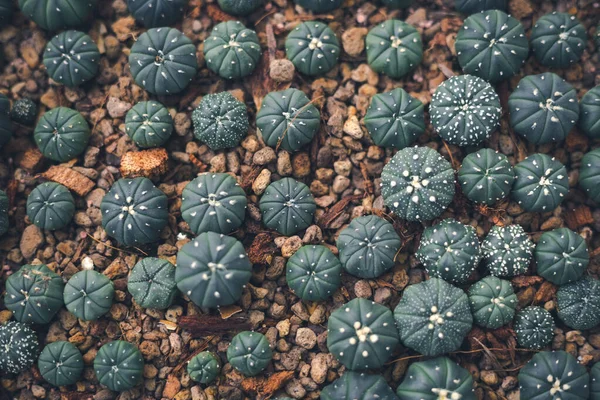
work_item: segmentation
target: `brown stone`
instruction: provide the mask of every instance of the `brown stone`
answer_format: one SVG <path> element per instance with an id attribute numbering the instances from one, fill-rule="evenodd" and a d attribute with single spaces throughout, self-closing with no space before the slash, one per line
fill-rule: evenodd
<path id="1" fill-rule="evenodd" d="M 124 154 L 121 159 L 121 165 L 120 169 L 123 176 L 127 178 L 140 177 L 155 178 L 162 175 L 167 172 L 168 166 L 168 156 L 167 152 L 163 147 L 139 151 L 131 151 Z"/>

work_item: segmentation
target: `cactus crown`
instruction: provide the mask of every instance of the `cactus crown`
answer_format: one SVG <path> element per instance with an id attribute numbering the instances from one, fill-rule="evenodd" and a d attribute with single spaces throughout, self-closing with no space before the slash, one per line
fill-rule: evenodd
<path id="1" fill-rule="evenodd" d="M 50 31 L 54 31 L 69 27 L 78 27 L 83 25 L 91 13 L 96 3 L 96 0 L 19 0 L 19 7 L 23 13 L 43 29 Z"/>
<path id="2" fill-rule="evenodd" d="M 380 400 L 397 400 L 398 398 L 382 376 L 380 375 L 374 375 L 346 370 L 342 376 L 327 386 L 322 390 L 320 395 L 321 400 L 337 400 L 342 399 L 365 400 L 377 399 Z"/>
<path id="3" fill-rule="evenodd" d="M 175 266 L 166 260 L 153 257 L 146 257 L 135 264 L 128 278 L 127 285 L 128 290 L 139 305 L 146 308 L 165 309 L 170 306 L 177 292 L 177 286 L 175 280 Z"/>
<path id="4" fill-rule="evenodd" d="M 191 379 L 202 384 L 208 384 L 214 381 L 218 375 L 220 370 L 220 364 L 217 356 L 213 353 L 206 351 L 204 351 L 199 353 L 190 360 L 187 366 L 187 371 Z"/>
<path id="5" fill-rule="evenodd" d="M 515 308 L 517 305 L 517 297 L 509 281 L 500 279 L 494 276 L 487 276 L 476 283 L 472 285 L 468 293 L 471 309 L 475 323 L 480 326 L 491 329 L 496 329 L 512 321 L 515 313 Z"/>
<path id="6" fill-rule="evenodd" d="M 247 376 L 255 376 L 267 367 L 271 360 L 273 355 L 267 339 L 264 335 L 257 332 L 245 331 L 236 335 L 232 340 L 227 350 L 227 358 L 230 364 L 237 370 Z"/>
<path id="7" fill-rule="evenodd" d="M 335 10 L 340 7 L 343 1 L 341 0 L 294 0 L 294 3 L 299 5 L 303 8 L 312 11 L 316 13 L 324 13 Z"/>
<path id="8" fill-rule="evenodd" d="M 16 374 L 32 366 L 39 353 L 38 339 L 35 332 L 28 326 L 22 323 L 13 321 L 9 321 L 0 326 L 0 347 L 3 351 L 0 351 L 0 370 L 7 373 Z"/>
<path id="9" fill-rule="evenodd" d="M 333 68 L 337 62 L 340 51 L 340 47 L 339 42 L 335 34 L 326 24 L 316 21 L 308 21 L 300 24 L 290 32 L 286 40 L 285 45 L 287 58 L 292 62 L 298 71 L 306 75 L 314 76 L 324 74 Z"/>
<path id="10" fill-rule="evenodd" d="M 599 148 L 586 153 L 581 162 L 579 180 L 579 184 L 581 187 L 591 199 L 597 203 L 600 203 L 600 148 Z"/>
<path id="11" fill-rule="evenodd" d="M 35 102 L 28 98 L 22 98 L 14 101 L 10 114 L 11 119 L 16 122 L 25 125 L 29 126 L 34 124 L 36 120 L 37 114 L 37 106 Z"/>
<path id="12" fill-rule="evenodd" d="M 535 306 L 530 306 L 518 312 L 515 318 L 514 324 L 514 328 L 519 345 L 531 349 L 540 349 L 547 345 L 554 338 L 554 321 L 550 313 L 543 308 Z"/>
<path id="13" fill-rule="evenodd" d="M 110 390 L 119 392 L 128 390 L 134 387 L 142 380 L 144 363 L 141 353 L 138 348 L 134 345 L 125 341 L 118 340 L 107 343 L 100 348 L 94 360 L 94 370 L 99 382 L 103 385 L 107 386 Z"/>
<path id="14" fill-rule="evenodd" d="M 98 319 L 109 311 L 112 305 L 114 294 L 114 287 L 112 282 L 104 275 L 92 270 L 84 270 L 77 273 L 70 278 L 64 289 L 64 302 L 67 310 L 80 319 L 86 321 Z"/>
<path id="15" fill-rule="evenodd" d="M 125 122 L 125 129 L 127 134 L 138 147 L 147 148 L 161 146 L 168 140 L 172 133 L 173 129 L 173 120 L 167 108 L 162 104 L 156 101 L 144 101 L 136 104 L 127 112 Z"/>
<path id="16" fill-rule="evenodd" d="M 52 182 L 45 182 L 35 187 L 28 196 L 26 208 L 28 217 L 33 224 L 44 230 L 56 230 L 61 229 L 67 226 L 71 220 L 75 212 L 75 206 L 73 197 L 67 188 L 60 184 Z"/>
<path id="17" fill-rule="evenodd" d="M 257 9 L 263 4 L 263 0 L 218 0 L 218 3 L 222 10 L 231 15 L 240 16 L 246 16 L 248 15 Z"/>
<path id="18" fill-rule="evenodd" d="M 78 381 L 83 371 L 84 365 L 83 359 L 79 350 L 72 344 L 66 341 L 58 341 L 48 344 L 42 351 L 38 360 L 38 367 L 43 378 L 52 385 L 59 387 L 73 384 Z"/>
<path id="19" fill-rule="evenodd" d="M 311 245 L 309 246 L 302 246 L 288 261 L 286 265 L 286 280 L 291 290 L 302 299 L 308 301 L 315 301 L 324 300 L 331 296 L 339 287 L 341 282 L 341 264 L 337 257 L 326 247 L 321 245 Z"/>
<path id="20" fill-rule="evenodd" d="M 477 13 L 483 11 L 495 9 L 502 10 L 506 10 L 507 6 L 507 0 L 455 0 L 455 8 L 460 12 L 464 14 L 472 14 Z"/>
<path id="21" fill-rule="evenodd" d="M 127 0 L 127 5 L 130 12 L 137 21 L 141 23 L 147 28 L 154 28 L 164 26 L 168 26 L 173 24 L 180 19 L 183 13 L 186 0 Z"/>
<path id="22" fill-rule="evenodd" d="M 585 28 L 574 15 L 554 11 L 539 18 L 533 28 L 531 35 L 531 44 L 537 60 L 543 65 L 555 68 L 566 68 L 580 59 L 586 46 L 587 36 Z"/>
<path id="23" fill-rule="evenodd" d="M 70 87 L 78 86 L 85 82 L 90 80 L 98 74 L 100 55 L 98 47 L 89 35 L 79 31 L 71 30 L 60 33 L 52 38 L 48 43 L 43 55 L 43 62 L 51 78 L 55 81 Z"/>
<path id="24" fill-rule="evenodd" d="M 75 110 L 64 107 L 58 107 L 48 111 L 42 115 L 34 131 L 34 139 L 38 147 L 44 156 L 58 162 L 65 162 L 83 153 L 87 146 L 90 135 L 90 129 L 87 122 L 81 114 Z"/>
<path id="25" fill-rule="evenodd" d="M 580 104 L 580 112 L 578 124 L 579 128 L 589 137 L 595 139 L 600 138 L 600 85 L 589 90 L 582 98 Z"/>
<path id="26" fill-rule="evenodd" d="M 583 330 L 593 328 L 600 324 L 600 285 L 599 281 L 590 277 L 586 277 L 578 281 L 561 286 L 556 293 L 557 301 L 558 317 L 568 326 L 574 329 Z"/>
<path id="27" fill-rule="evenodd" d="M 10 225 L 9 218 L 9 206 L 10 206 L 8 197 L 4 191 L 0 190 L 0 236 L 4 235 L 8 230 Z"/>
<path id="28" fill-rule="evenodd" d="M 510 192 L 515 179 L 514 170 L 512 166 L 505 155 L 486 148 L 467 155 L 463 161 L 458 173 L 458 180 L 463 192 L 467 197 L 471 201 L 488 205 L 492 205 L 506 198 Z"/>
<path id="29" fill-rule="evenodd" d="M 510 225 L 508 226 L 494 226 L 483 241 L 481 246 L 484 264 L 491 275 L 499 277 L 510 277 L 522 274 L 526 272 L 533 254 L 534 244 L 520 225 Z"/>
<path id="30" fill-rule="evenodd" d="M 589 253 L 584 239 L 579 235 L 567 228 L 560 228 L 543 233 L 535 249 L 535 256 L 538 274 L 556 285 L 561 285 L 575 281 L 582 277 L 589 262 Z"/>

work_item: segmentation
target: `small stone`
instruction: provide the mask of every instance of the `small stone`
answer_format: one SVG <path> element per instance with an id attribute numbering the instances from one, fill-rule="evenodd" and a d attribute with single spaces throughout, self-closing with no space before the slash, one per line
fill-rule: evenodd
<path id="1" fill-rule="evenodd" d="M 352 164 L 350 160 L 346 159 L 344 160 L 340 160 L 335 162 L 334 165 L 334 170 L 336 174 L 347 177 L 351 175 L 350 174 L 352 169 Z"/>
<path id="2" fill-rule="evenodd" d="M 269 184 L 271 179 L 271 172 L 266 168 L 261 171 L 252 184 L 252 188 L 253 192 L 257 195 L 261 195 L 265 191 Z"/>
<path id="3" fill-rule="evenodd" d="M 119 100 L 118 98 L 110 96 L 108 100 L 106 105 L 109 115 L 113 118 L 123 118 L 126 114 L 132 107 L 131 103 Z"/>
<path id="4" fill-rule="evenodd" d="M 295 340 L 298 345 L 306 349 L 312 349 L 316 345 L 317 339 L 315 332 L 308 328 L 298 328 Z"/>
<path id="5" fill-rule="evenodd" d="M 374 299 L 373 299 L 376 303 L 383 304 L 387 303 L 390 300 L 392 293 L 390 289 L 386 287 L 382 287 L 375 290 Z"/>
<path id="6" fill-rule="evenodd" d="M 284 337 L 286 337 L 289 333 L 291 324 L 289 319 L 285 319 L 285 320 L 280 321 L 276 324 L 276 328 L 279 332 L 279 336 Z"/>
<path id="7" fill-rule="evenodd" d="M 499 384 L 500 382 L 498 375 L 493 371 L 482 370 L 481 372 L 480 370 L 480 377 L 483 382 L 490 386 L 495 386 Z"/>
<path id="8" fill-rule="evenodd" d="M 351 184 L 351 180 L 349 178 L 339 175 L 335 177 L 332 187 L 332 189 L 335 193 L 340 194 L 346 190 L 350 185 Z"/>
<path id="9" fill-rule="evenodd" d="M 181 388 L 181 385 L 179 379 L 174 375 L 170 374 L 167 378 L 167 382 L 166 382 L 164 390 L 162 394 L 163 398 L 167 398 L 169 399 L 174 398 Z"/>
<path id="10" fill-rule="evenodd" d="M 260 143 L 256 135 L 250 135 L 243 139 L 243 140 L 241 144 L 242 147 L 249 152 L 253 153 L 259 150 L 260 146 Z"/>
<path id="11" fill-rule="evenodd" d="M 20 245 L 20 249 L 23 256 L 27 259 L 29 259 L 34 256 L 35 252 L 45 243 L 45 239 L 43 233 L 36 225 L 30 225 L 25 228 L 21 237 Z"/>
<path id="12" fill-rule="evenodd" d="M 356 115 L 351 115 L 344 124 L 343 128 L 343 132 L 355 139 L 361 139 L 364 135 L 357 117 Z"/>
<path id="13" fill-rule="evenodd" d="M 318 384 L 322 384 L 326 379 L 329 366 L 329 354 L 325 353 L 318 353 L 313 359 L 311 363 L 311 367 L 310 374 L 311 378 Z"/>
<path id="14" fill-rule="evenodd" d="M 270 147 L 264 147 L 255 153 L 253 157 L 253 163 L 261 166 L 266 165 L 274 161 L 277 157 L 277 156 L 274 150 Z"/>
<path id="15" fill-rule="evenodd" d="M 368 34 L 368 29 L 363 27 L 352 27 L 344 32 L 342 35 L 342 45 L 346 53 L 351 56 L 355 57 L 360 55 L 364 49 L 364 37 Z"/>
<path id="16" fill-rule="evenodd" d="M 282 247 L 281 248 L 282 256 L 288 258 L 290 258 L 302 245 L 302 241 L 300 237 L 295 235 L 286 239 Z"/>
<path id="17" fill-rule="evenodd" d="M 368 281 L 366 280 L 360 280 L 355 283 L 354 290 L 356 296 L 362 298 L 367 298 L 371 297 L 372 293 L 372 290 L 370 285 Z"/>
<path id="18" fill-rule="evenodd" d="M 293 176 L 297 178 L 301 178 L 305 177 L 309 175 L 311 171 L 310 159 L 307 153 L 302 152 L 294 155 L 292 160 L 293 170 Z"/>
<path id="19" fill-rule="evenodd" d="M 116 37 L 111 35 L 105 37 L 104 42 L 107 58 L 113 60 L 119 57 L 121 53 L 120 43 Z"/>
<path id="20" fill-rule="evenodd" d="M 286 59 L 271 60 L 269 74 L 271 78 L 277 82 L 288 82 L 292 80 L 294 76 L 295 68 L 293 64 L 290 60 Z"/>
<path id="21" fill-rule="evenodd" d="M 32 385 L 31 389 L 32 393 L 35 398 L 45 398 L 46 396 L 46 391 L 42 386 L 36 385 Z"/>
<path id="22" fill-rule="evenodd" d="M 278 153 L 277 164 L 277 173 L 283 177 L 292 175 L 293 170 L 291 162 L 290 153 L 283 150 Z"/>

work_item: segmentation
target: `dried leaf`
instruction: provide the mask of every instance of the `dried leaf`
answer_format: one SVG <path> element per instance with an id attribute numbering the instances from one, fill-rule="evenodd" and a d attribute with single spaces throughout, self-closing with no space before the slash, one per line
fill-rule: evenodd
<path id="1" fill-rule="evenodd" d="M 544 281 L 536 293 L 533 302 L 538 304 L 540 303 L 544 303 L 552 299 L 557 291 L 557 287 L 549 281 Z"/>
<path id="2" fill-rule="evenodd" d="M 208 16 L 215 24 L 222 22 L 235 20 L 235 18 L 221 10 L 217 5 L 211 3 L 206 5 L 206 11 Z"/>
<path id="3" fill-rule="evenodd" d="M 47 179 L 61 184 L 78 194 L 79 196 L 83 197 L 89 193 L 95 186 L 94 182 L 82 174 L 70 168 L 59 165 L 55 165 L 50 167 L 47 171 L 41 174 L 41 176 Z"/>
<path id="4" fill-rule="evenodd" d="M 334 205 L 317 220 L 317 224 L 322 228 L 327 229 L 330 225 L 344 210 L 349 203 L 353 201 L 361 199 L 362 196 L 358 195 L 354 195 L 345 197 Z"/>
<path id="5" fill-rule="evenodd" d="M 542 282 L 543 278 L 539 276 L 517 276 L 511 280 L 511 282 L 515 287 L 522 288 L 531 286 Z"/>
<path id="6" fill-rule="evenodd" d="M 294 376 L 294 371 L 282 371 L 274 374 L 267 378 L 261 377 L 257 377 L 245 378 L 241 383 L 242 389 L 246 392 L 258 393 L 257 399 L 266 399 L 276 392 L 288 381 Z"/>
<path id="7" fill-rule="evenodd" d="M 565 221 L 568 227 L 572 230 L 577 230 L 579 227 L 593 223 L 594 221 L 591 211 L 589 207 L 584 205 L 581 205 L 577 207 L 572 209 L 567 209 L 565 213 Z"/>
<path id="8" fill-rule="evenodd" d="M 236 305 L 230 305 L 226 306 L 223 306 L 219 307 L 219 312 L 222 318 L 224 319 L 228 319 L 234 315 L 238 313 L 242 312 L 242 308 Z"/>
<path id="9" fill-rule="evenodd" d="M 190 333 L 192 337 L 202 337 L 212 333 L 215 334 L 236 331 L 249 330 L 251 325 L 244 316 L 231 317 L 226 320 L 222 319 L 221 316 L 201 314 L 200 315 L 186 316 L 181 316 L 178 321 L 178 326 Z"/>
<path id="10" fill-rule="evenodd" d="M 268 258 L 276 251 L 276 247 L 273 241 L 273 237 L 268 233 L 262 232 L 257 235 L 254 239 L 248 251 L 248 257 L 249 261 L 253 264 L 265 264 L 268 262 Z"/>

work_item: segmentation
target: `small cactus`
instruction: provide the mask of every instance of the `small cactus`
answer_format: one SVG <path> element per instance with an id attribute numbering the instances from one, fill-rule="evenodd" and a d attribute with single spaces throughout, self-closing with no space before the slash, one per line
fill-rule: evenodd
<path id="1" fill-rule="evenodd" d="M 510 282 L 493 276 L 487 276 L 472 285 L 468 293 L 471 309 L 475 324 L 490 329 L 496 329 L 507 324 L 513 320 L 517 303 L 517 298 Z"/>
<path id="2" fill-rule="evenodd" d="M 34 139 L 38 147 L 44 156 L 55 161 L 61 162 L 65 162 L 83 153 L 87 146 L 90 135 L 90 129 L 85 119 L 78 111 L 64 107 L 59 107 L 50 110 L 43 114 L 38 123 L 34 131 Z"/>
<path id="3" fill-rule="evenodd" d="M 527 271 L 533 254 L 534 244 L 520 225 L 509 225 L 507 226 L 494 226 L 490 231 L 482 243 L 483 262 L 490 274 L 499 277 L 510 277 L 523 274 Z"/>
<path id="4" fill-rule="evenodd" d="M 587 92 L 582 98 L 580 102 L 580 113 L 578 123 L 579 128 L 589 137 L 593 139 L 597 139 L 600 138 L 600 84 Z"/>
<path id="5" fill-rule="evenodd" d="M 6 25 L 11 21 L 13 13 L 13 1 L 11 0 L 3 0 L 1 1 L 0 2 L 0 26 L 4 26 Z"/>
<path id="6" fill-rule="evenodd" d="M 598 203 L 600 203 L 600 148 L 587 152 L 583 158 L 582 157 L 579 178 L 579 186 L 585 191 L 589 198 Z"/>
<path id="7" fill-rule="evenodd" d="M 236 335 L 232 340 L 227 350 L 227 358 L 229 363 L 237 370 L 245 375 L 250 377 L 258 374 L 266 368 L 271 361 L 273 355 L 267 339 L 264 335 L 257 332 L 245 331 Z"/>
<path id="8" fill-rule="evenodd" d="M 294 3 L 299 5 L 304 9 L 312 11 L 316 13 L 326 13 L 334 10 L 340 7 L 343 1 L 344 0 L 294 0 Z"/>
<path id="9" fill-rule="evenodd" d="M 298 71 L 306 75 L 313 76 L 324 74 L 333 68 L 337 62 L 340 52 L 340 44 L 334 32 L 326 24 L 316 21 L 308 21 L 300 24 L 291 31 L 288 35 L 285 43 L 286 55 Z"/>
<path id="10" fill-rule="evenodd" d="M 9 321 L 4 324 L 0 325 L 0 371 L 11 374 L 17 374 L 22 371 L 27 369 L 33 365 L 39 353 L 39 347 L 37 335 L 30 327 L 22 323 L 13 321 Z"/>
<path id="11" fill-rule="evenodd" d="M 11 138 L 13 134 L 12 123 L 10 117 L 10 100 L 4 95 L 0 93 L 0 148 L 6 144 Z"/>
<path id="12" fill-rule="evenodd" d="M 83 357 L 78 349 L 72 343 L 65 341 L 58 341 L 48 344 L 42 351 L 38 360 L 38 367 L 43 378 L 52 385 L 57 387 L 71 385 L 78 381 L 83 371 L 84 367 Z"/>
<path id="13" fill-rule="evenodd" d="M 398 398 L 382 376 L 380 375 L 374 375 L 346 370 L 342 376 L 322 389 L 320 396 L 320 400 L 339 400 L 343 399 L 362 400 L 398 400 Z"/>
<path id="14" fill-rule="evenodd" d="M 23 98 L 15 101 L 12 108 L 10 112 L 10 116 L 12 120 L 18 123 L 23 125 L 30 126 L 34 124 L 36 120 L 37 114 L 37 106 L 35 102 L 28 98 Z"/>
<path id="15" fill-rule="evenodd" d="M 127 6 L 129 11 L 136 20 L 147 28 L 154 28 L 171 25 L 181 19 L 186 4 L 186 0 L 127 0 Z"/>
<path id="16" fill-rule="evenodd" d="M 54 31 L 69 27 L 80 27 L 85 23 L 92 12 L 96 4 L 96 0 L 19 0 L 19 7 L 24 14 L 43 29 L 50 31 Z"/>
<path id="17" fill-rule="evenodd" d="M 578 281 L 561 286 L 558 290 L 556 295 L 558 316 L 567 326 L 574 329 L 583 330 L 594 328 L 600 324 L 600 285 L 599 281 L 590 277 L 586 277 Z"/>
<path id="18" fill-rule="evenodd" d="M 67 188 L 60 184 L 53 182 L 47 182 L 36 186 L 28 196 L 26 208 L 29 219 L 36 226 L 43 230 L 57 230 L 66 227 L 71 221 L 75 212 L 75 206 L 73 197 Z"/>
<path id="19" fill-rule="evenodd" d="M 209 384 L 213 382 L 219 374 L 220 370 L 220 364 L 218 358 L 213 352 L 203 351 L 194 356 L 189 362 L 187 366 L 187 371 L 191 379 L 202 384 Z"/>
<path id="20" fill-rule="evenodd" d="M 10 225 L 9 216 L 9 201 L 8 197 L 4 191 L 0 190 L 0 236 L 4 235 L 8 230 Z"/>
<path id="21" fill-rule="evenodd" d="M 566 68 L 580 60 L 586 45 L 587 39 L 586 29 L 574 15 L 555 11 L 545 15 L 538 19 L 532 29 L 531 36 L 531 43 L 534 54 L 536 58 L 542 65 L 554 68 Z"/>
<path id="22" fill-rule="evenodd" d="M 218 0 L 218 3 L 222 10 L 231 15 L 238 16 L 247 16 L 251 13 L 259 8 L 263 4 L 263 0 Z"/>
<path id="23" fill-rule="evenodd" d="M 464 14 L 474 14 L 483 11 L 495 9 L 502 10 L 506 10 L 507 6 L 507 0 L 455 0 L 455 6 L 456 10 Z"/>
<path id="24" fill-rule="evenodd" d="M 476 203 L 488 205 L 492 205 L 504 199 L 509 195 L 515 179 L 514 170 L 512 166 L 505 155 L 486 148 L 470 154 L 465 157 L 459 170 L 458 175 L 458 180 L 462 190 L 468 199 Z"/>
<path id="25" fill-rule="evenodd" d="M 517 312 L 514 323 L 514 329 L 517 339 L 518 344 L 523 347 L 530 349 L 541 349 L 550 343 L 554 336 L 554 330 L 555 326 L 554 321 L 550 313 L 543 308 L 536 306 L 531 306 Z"/>
<path id="26" fill-rule="evenodd" d="M 92 270 L 82 270 L 71 277 L 64 288 L 64 302 L 67 310 L 80 319 L 84 321 L 96 320 L 109 311 L 113 303 L 114 291 L 113 283 L 104 275 Z"/>
<path id="27" fill-rule="evenodd" d="M 166 143 L 173 131 L 173 120 L 167 108 L 162 104 L 156 101 L 144 101 L 136 104 L 127 112 L 125 120 L 125 131 L 135 144 L 142 148 L 148 148 L 160 146 Z"/>
<path id="28" fill-rule="evenodd" d="M 590 400 L 600 400 L 600 362 L 596 362 L 593 366 L 590 371 Z"/>
<path id="29" fill-rule="evenodd" d="M 43 62 L 47 70 L 50 77 L 55 81 L 69 87 L 76 87 L 94 78 L 98 73 L 100 61 L 100 55 L 98 47 L 91 37 L 80 31 L 71 30 L 60 33 L 52 38 L 48 43 L 43 55 Z"/>
<path id="30" fill-rule="evenodd" d="M 589 262 L 589 253 L 584 239 L 579 235 L 567 228 L 560 228 L 543 233 L 535 249 L 535 257 L 538 274 L 547 280 L 557 285 L 561 285 L 576 281 L 582 277 Z"/>
<path id="31" fill-rule="evenodd" d="M 177 285 L 175 281 L 175 266 L 166 260 L 153 257 L 146 257 L 136 263 L 129 276 L 127 282 L 127 287 L 137 304 L 144 308 L 165 309 L 170 306 L 177 292 Z"/>
<path id="32" fill-rule="evenodd" d="M 142 380 L 144 363 L 141 353 L 138 348 L 134 345 L 125 341 L 118 340 L 107 343 L 100 348 L 94 360 L 94 371 L 99 382 L 113 391 L 120 392 L 128 390 L 136 386 Z"/>
<path id="33" fill-rule="evenodd" d="M 321 245 L 308 245 L 303 246 L 290 257 L 286 265 L 286 280 L 288 285 L 293 292 L 302 299 L 306 301 L 319 301 L 324 300 L 331 296 L 339 287 L 341 282 L 341 264 L 337 257 L 326 247 Z"/>

